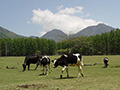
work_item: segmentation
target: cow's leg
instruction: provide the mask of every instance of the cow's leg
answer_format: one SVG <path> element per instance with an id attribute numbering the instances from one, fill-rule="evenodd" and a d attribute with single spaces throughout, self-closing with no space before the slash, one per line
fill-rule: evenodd
<path id="1" fill-rule="evenodd" d="M 67 78 L 69 78 L 68 67 L 66 67 Z"/>
<path id="2" fill-rule="evenodd" d="M 109 64 L 107 62 L 106 69 Z"/>
<path id="3" fill-rule="evenodd" d="M 106 61 L 106 69 L 108 65 L 108 61 Z"/>
<path id="4" fill-rule="evenodd" d="M 51 71 L 50 64 L 48 64 L 49 72 L 50 75 Z"/>
<path id="5" fill-rule="evenodd" d="M 43 67 L 43 76 L 44 74 L 44 65 Z"/>
<path id="6" fill-rule="evenodd" d="M 23 71 L 27 70 L 26 69 L 26 65 L 25 64 L 21 65 L 23 66 Z"/>
<path id="7" fill-rule="evenodd" d="M 35 71 L 36 70 L 39 64 L 38 62 L 36 65 Z"/>
<path id="8" fill-rule="evenodd" d="M 83 78 L 84 74 L 83 76 L 82 66 L 78 65 L 78 79 L 80 76 L 80 72 Z"/>
<path id="9" fill-rule="evenodd" d="M 46 70 L 45 75 L 48 75 L 48 65 L 45 66 Z"/>
<path id="10" fill-rule="evenodd" d="M 66 66 L 63 67 L 65 68 L 63 68 L 61 73 L 60 78 L 62 78 L 62 75 L 64 71 L 66 68 Z"/>
<path id="11" fill-rule="evenodd" d="M 30 64 L 28 64 L 28 70 L 30 70 Z"/>

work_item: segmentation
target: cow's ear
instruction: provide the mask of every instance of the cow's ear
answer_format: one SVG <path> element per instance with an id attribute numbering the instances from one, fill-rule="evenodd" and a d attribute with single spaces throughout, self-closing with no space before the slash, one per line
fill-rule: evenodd
<path id="1" fill-rule="evenodd" d="M 54 60 L 51 61 L 54 62 Z"/>

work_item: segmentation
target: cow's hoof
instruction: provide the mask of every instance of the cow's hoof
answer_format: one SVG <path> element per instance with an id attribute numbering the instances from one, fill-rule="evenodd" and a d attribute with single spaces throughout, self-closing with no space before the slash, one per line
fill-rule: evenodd
<path id="1" fill-rule="evenodd" d="M 69 75 L 67 75 L 67 78 L 69 78 Z"/>
<path id="2" fill-rule="evenodd" d="M 61 80 L 62 79 L 62 75 L 60 75 Z"/>
<path id="3" fill-rule="evenodd" d="M 82 75 L 81 73 L 82 77 L 84 77 L 83 73 Z"/>

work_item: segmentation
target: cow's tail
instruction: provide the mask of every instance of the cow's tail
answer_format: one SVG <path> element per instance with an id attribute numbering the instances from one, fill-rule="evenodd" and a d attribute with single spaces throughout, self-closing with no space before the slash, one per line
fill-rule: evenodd
<path id="1" fill-rule="evenodd" d="M 80 55 L 77 57 L 79 57 L 81 66 L 84 66 L 83 61 L 82 55 L 78 54 Z"/>
<path id="2" fill-rule="evenodd" d="M 84 66 L 83 59 L 82 57 L 81 60 L 81 66 Z"/>

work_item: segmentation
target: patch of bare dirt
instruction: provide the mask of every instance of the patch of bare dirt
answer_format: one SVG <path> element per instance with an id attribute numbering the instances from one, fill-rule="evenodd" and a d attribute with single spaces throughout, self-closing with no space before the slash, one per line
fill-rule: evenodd
<path id="1" fill-rule="evenodd" d="M 26 84 L 24 85 L 17 85 L 17 87 L 22 88 L 27 88 L 25 89 L 30 88 L 32 87 L 33 88 L 37 87 L 42 88 L 49 87 L 47 85 L 39 84 Z"/>
<path id="2" fill-rule="evenodd" d="M 16 67 L 10 67 L 6 66 L 6 69 L 19 69 Z"/>

